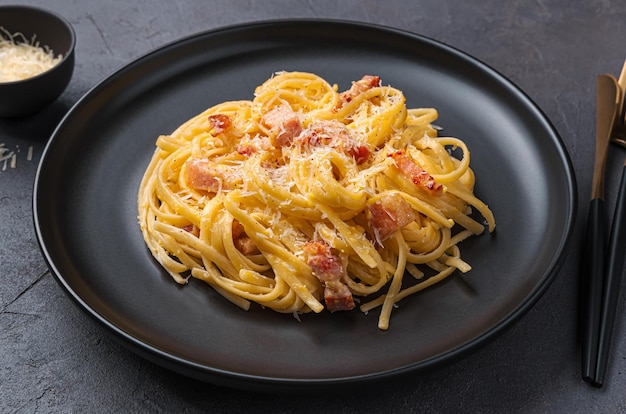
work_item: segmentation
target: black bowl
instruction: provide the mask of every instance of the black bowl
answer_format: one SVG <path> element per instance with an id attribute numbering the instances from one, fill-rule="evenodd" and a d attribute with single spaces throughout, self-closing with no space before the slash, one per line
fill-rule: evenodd
<path id="1" fill-rule="evenodd" d="M 38 8 L 27 6 L 0 6 L 0 26 L 10 33 L 21 33 L 29 42 L 35 35 L 35 39 L 42 47 L 47 46 L 54 52 L 55 56 L 63 55 L 62 61 L 46 72 L 27 79 L 10 82 L 0 82 L 0 117 L 13 117 L 29 115 L 41 110 L 59 97 L 68 85 L 74 70 L 75 33 L 69 22 L 62 17 L 52 12 Z"/>

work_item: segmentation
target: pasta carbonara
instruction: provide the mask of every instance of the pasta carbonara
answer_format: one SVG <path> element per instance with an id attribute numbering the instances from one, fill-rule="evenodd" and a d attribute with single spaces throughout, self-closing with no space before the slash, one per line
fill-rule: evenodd
<path id="1" fill-rule="evenodd" d="M 252 302 L 279 312 L 295 313 L 350 310 L 358 306 L 364 313 L 380 307 L 379 329 L 388 329 L 391 311 L 398 301 L 445 279 L 456 270 L 467 272 L 472 268 L 460 256 L 459 243 L 470 236 L 495 229 L 493 213 L 473 192 L 475 177 L 469 165 L 471 156 L 465 143 L 456 137 L 439 137 L 433 123 L 439 115 L 435 109 L 407 109 L 402 91 L 382 84 L 378 76 L 364 76 L 344 92 L 315 74 L 299 72 L 279 72 L 255 89 L 253 99 L 221 103 L 190 119 L 170 134 L 157 137 L 155 151 L 141 183 L 138 195 L 139 221 L 148 249 L 177 283 L 185 284 L 191 276 L 207 283 L 227 299 L 247 310 Z M 473 218 L 473 210 L 481 214 L 480 222 Z"/>

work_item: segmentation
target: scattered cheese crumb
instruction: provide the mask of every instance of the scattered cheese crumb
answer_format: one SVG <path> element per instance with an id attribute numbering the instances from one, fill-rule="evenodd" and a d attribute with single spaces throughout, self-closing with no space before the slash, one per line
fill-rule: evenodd
<path id="1" fill-rule="evenodd" d="M 4 143 L 0 143 L 0 163 L 3 163 L 2 170 L 2 171 L 6 171 L 8 163 L 11 160 L 15 157 L 15 152 L 4 146 Z"/>
<path id="2" fill-rule="evenodd" d="M 5 143 L 0 143 L 0 164 L 1 166 L 0 171 L 5 171 L 9 168 L 14 169 L 17 167 L 17 157 L 20 152 L 19 144 L 15 146 L 15 151 L 8 148 Z M 33 157 L 33 146 L 31 145 L 28 149 L 27 158 L 26 156 L 27 161 L 31 161 Z"/>

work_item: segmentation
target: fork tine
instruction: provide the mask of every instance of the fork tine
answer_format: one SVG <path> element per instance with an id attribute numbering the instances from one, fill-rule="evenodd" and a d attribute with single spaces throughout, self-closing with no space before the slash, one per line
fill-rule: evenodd
<path id="1" fill-rule="evenodd" d="M 620 96 L 621 101 L 619 105 L 617 114 L 618 118 L 615 124 L 624 125 L 626 118 L 626 105 L 624 105 L 625 96 L 626 92 L 626 61 L 625 59 L 620 75 L 618 79 L 618 83 L 621 93 L 621 98 Z"/>
<path id="2" fill-rule="evenodd" d="M 622 70 L 618 79 L 618 83 L 622 89 L 626 89 L 626 59 L 625 61 Z"/>
<path id="3" fill-rule="evenodd" d="M 617 80 L 618 90 L 618 103 L 611 134 L 611 141 L 625 148 L 626 148 L 626 107 L 625 103 L 626 97 L 626 60 L 625 60 L 620 74 Z"/>

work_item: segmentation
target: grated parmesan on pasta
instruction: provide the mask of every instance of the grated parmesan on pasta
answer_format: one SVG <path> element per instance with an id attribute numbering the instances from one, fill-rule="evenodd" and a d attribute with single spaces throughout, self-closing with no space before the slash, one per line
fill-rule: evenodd
<path id="1" fill-rule="evenodd" d="M 62 54 L 55 57 L 53 51 L 46 46 L 41 46 L 35 40 L 35 36 L 29 43 L 21 33 L 12 34 L 0 27 L 1 36 L 0 37 L 0 82 L 11 82 L 23 80 L 32 77 L 36 76 L 49 70 L 59 63 L 63 58 Z"/>

